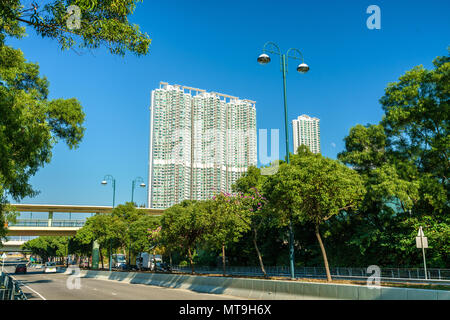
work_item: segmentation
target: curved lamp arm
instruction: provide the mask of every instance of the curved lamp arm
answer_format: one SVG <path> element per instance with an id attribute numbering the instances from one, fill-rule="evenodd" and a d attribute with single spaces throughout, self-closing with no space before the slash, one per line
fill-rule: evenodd
<path id="1" fill-rule="evenodd" d="M 299 60 L 302 62 L 300 63 L 304 63 L 304 60 L 303 55 L 299 49 L 293 48 L 291 48 L 287 51 L 286 56 L 288 58 Z M 290 59 L 286 59 L 285 64 L 286 62 L 286 73 L 288 69 L 288 60 Z M 294 53 L 292 56 L 290 53 L 292 50 Z M 297 53 L 297 55 L 294 54 Z"/>
<path id="2" fill-rule="evenodd" d="M 274 54 L 281 55 L 281 51 L 279 47 L 276 43 L 269 41 L 265 43 L 263 47 L 263 53 L 267 53 L 266 52 Z"/>
<path id="3" fill-rule="evenodd" d="M 136 177 L 134 180 L 134 182 L 142 182 L 140 183 L 144 182 L 143 178 L 139 176 L 140 177 Z"/>
<path id="4" fill-rule="evenodd" d="M 295 48 L 291 48 L 287 51 L 286 56 L 289 58 L 295 59 L 297 60 L 301 60 L 303 64 L 304 62 L 303 56 L 300 50 Z M 296 52 L 299 56 L 299 57 L 294 55 L 290 55 L 290 52 L 292 51 Z"/>
<path id="5" fill-rule="evenodd" d="M 105 181 L 107 181 L 114 182 L 115 180 L 113 176 L 108 174 L 109 175 L 105 175 L 103 179 Z"/>

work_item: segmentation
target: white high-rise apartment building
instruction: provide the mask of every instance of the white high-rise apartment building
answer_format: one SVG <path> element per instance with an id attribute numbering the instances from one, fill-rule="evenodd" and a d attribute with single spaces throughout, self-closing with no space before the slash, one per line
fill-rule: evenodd
<path id="1" fill-rule="evenodd" d="M 255 101 L 247 100 L 227 95 L 179 85 L 171 85 L 161 81 L 160 88 L 152 91 L 150 113 L 150 137 L 148 205 L 152 208 L 167 208 L 186 199 L 197 200 L 203 200 L 211 198 L 216 192 L 231 192 L 231 185 L 247 170 L 248 166 L 257 164 L 256 136 L 256 118 Z"/>
<path id="2" fill-rule="evenodd" d="M 320 144 L 320 119 L 311 117 L 307 115 L 301 115 L 296 119 L 292 120 L 293 129 L 294 151 L 295 155 L 297 152 L 297 150 L 300 145 L 304 145 L 308 146 L 311 152 L 316 153 L 321 153 Z"/>

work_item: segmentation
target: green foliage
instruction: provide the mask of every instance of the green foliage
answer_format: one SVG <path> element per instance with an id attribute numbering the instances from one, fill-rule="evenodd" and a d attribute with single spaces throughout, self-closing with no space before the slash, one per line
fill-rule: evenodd
<path id="1" fill-rule="evenodd" d="M 16 201 L 26 197 L 34 197 L 38 192 L 29 184 L 29 179 L 40 168 L 51 161 L 53 146 L 60 140 L 64 141 L 70 149 L 77 148 L 84 135 L 83 123 L 85 115 L 77 98 L 48 100 L 48 92 L 49 83 L 46 78 L 39 76 L 39 65 L 26 62 L 22 52 L 5 45 L 6 37 L 22 38 L 25 34 L 25 28 L 21 24 L 32 27 L 40 36 L 58 41 L 62 49 L 77 48 L 93 49 L 106 45 L 111 53 L 122 55 L 127 51 L 140 55 L 146 55 L 151 41 L 146 34 L 141 32 L 138 26 L 129 23 L 128 18 L 133 12 L 136 6 L 137 0 L 98 1 L 94 0 L 60 0 L 46 1 L 44 5 L 34 2 L 25 7 L 20 0 L 2 0 L 0 6 L 0 187 L 0 239 L 6 232 L 3 222 L 8 214 L 3 207 L 9 195 Z M 81 28 L 68 28 L 68 19 L 73 19 L 67 11 L 69 5 L 76 5 L 81 11 Z"/>
<path id="2" fill-rule="evenodd" d="M 218 249 L 224 246 L 226 247 L 231 244 L 238 241 L 244 232 L 246 232 L 249 228 L 248 224 L 240 218 L 237 213 L 240 209 L 237 203 L 231 199 L 229 194 L 220 193 L 215 195 L 212 200 L 205 202 L 209 220 L 208 224 L 209 231 L 205 236 L 205 240 L 214 248 Z"/>
<path id="3" fill-rule="evenodd" d="M 6 227 L 10 222 L 15 222 L 18 215 L 18 214 L 12 206 L 8 204 L 4 203 L 3 204 L 0 198 L 0 249 L 2 246 L 2 239 L 6 239 L 7 232 Z"/>
<path id="4" fill-rule="evenodd" d="M 450 143 L 449 128 L 450 108 L 450 55 L 436 58 L 433 62 L 434 70 L 427 70 L 421 66 L 416 67 L 402 75 L 397 82 L 389 84 L 385 91 L 385 95 L 380 99 L 385 115 L 382 122 L 386 132 L 388 149 L 394 153 L 397 158 L 413 162 L 421 172 L 427 172 L 432 174 L 442 183 L 448 184 L 450 165 L 449 157 Z"/>
<path id="5" fill-rule="evenodd" d="M 203 240 L 206 233 L 209 229 L 209 223 L 207 210 L 207 206 L 204 202 L 188 201 L 182 201 L 181 203 L 173 206 L 166 210 L 161 220 L 162 229 L 161 234 L 164 243 L 175 245 L 184 252 L 188 254 L 192 270 L 194 273 L 193 258 L 193 248 Z"/>
<path id="6" fill-rule="evenodd" d="M 239 192 L 244 194 L 250 192 L 254 188 L 261 190 L 264 182 L 267 176 L 261 175 L 261 169 L 254 166 L 250 166 L 247 171 L 243 174 L 241 178 L 236 181 L 232 186 L 232 190 L 235 192 Z"/>
<path id="7" fill-rule="evenodd" d="M 154 243 L 149 240 L 148 234 L 149 230 L 153 230 L 157 228 L 161 225 L 161 217 L 153 216 L 143 215 L 129 225 L 128 236 L 131 242 L 131 251 L 135 253 L 144 252 L 148 252 L 154 247 Z"/>
<path id="8" fill-rule="evenodd" d="M 83 49 L 95 49 L 105 45 L 112 54 L 124 55 L 127 50 L 138 55 L 147 55 L 151 40 L 147 34 L 140 31 L 139 26 L 129 22 L 128 17 L 133 14 L 138 0 L 116 0 L 112 1 L 98 0 L 60 0 L 46 1 L 45 5 L 35 2 L 31 5 L 23 6 L 20 0 L 3 0 L 0 4 L 0 43 L 4 41 L 5 36 L 23 37 L 25 30 L 19 23 L 23 24 L 34 29 L 36 33 L 45 38 L 55 39 L 63 50 L 75 47 Z M 77 5 L 81 11 L 80 28 L 68 28 L 68 20 L 73 18 L 67 11 L 70 5 Z"/>
<path id="9" fill-rule="evenodd" d="M 113 217 L 116 217 L 128 224 L 135 222 L 145 215 L 145 213 L 141 210 L 137 209 L 133 203 L 131 202 L 126 202 L 128 203 L 118 205 L 113 209 L 112 214 Z"/>
<path id="10" fill-rule="evenodd" d="M 319 225 L 343 211 L 356 210 L 365 193 L 362 179 L 358 173 L 335 160 L 325 158 L 319 154 L 313 154 L 305 146 L 300 146 L 297 154 L 292 156 L 290 164 L 285 163 L 280 166 L 278 172 L 268 178 L 264 186 L 264 193 L 267 197 L 270 209 L 278 218 L 281 225 L 287 225 L 290 220 L 295 220 L 301 223 L 312 223 L 323 255 L 325 268 L 329 277 L 327 257 L 319 231 Z M 327 278 L 331 281 L 331 277 Z"/>
<path id="11" fill-rule="evenodd" d="M 427 70 L 421 66 L 413 68 L 387 87 L 384 96 L 380 99 L 385 115 L 379 125 L 355 126 L 350 131 L 349 136 L 345 138 L 346 149 L 338 155 L 339 159 L 357 170 L 362 176 L 367 192 L 359 215 L 352 214 L 338 217 L 334 226 L 329 228 L 330 238 L 346 242 L 349 246 L 336 246 L 331 250 L 342 251 L 355 264 L 401 265 L 418 266 L 422 264 L 420 253 L 415 247 L 414 239 L 420 225 L 429 239 L 428 259 L 436 266 L 446 267 L 450 265 L 445 243 L 448 239 L 449 208 L 448 197 L 449 154 L 450 150 L 449 127 L 450 55 L 434 59 L 434 70 Z"/>
<path id="12" fill-rule="evenodd" d="M 341 211 L 356 208 L 365 191 L 361 178 L 356 171 L 348 168 L 337 161 L 323 157 L 319 154 L 313 154 L 308 150 L 299 149 L 298 154 L 291 157 L 291 164 L 282 164 L 276 174 L 269 177 L 264 187 L 264 192 L 267 196 L 269 204 L 273 211 L 277 211 L 281 221 L 286 225 L 290 216 L 300 221 L 310 221 L 317 225 L 327 220 Z"/>
<path id="13" fill-rule="evenodd" d="M 338 154 L 338 158 L 345 163 L 349 164 L 354 169 L 361 173 L 366 173 L 372 169 L 381 166 L 386 160 L 386 136 L 382 125 L 371 125 L 363 126 L 358 124 L 350 129 L 349 135 L 344 139 L 345 143 L 345 150 Z"/>
<path id="14" fill-rule="evenodd" d="M 99 244 L 100 248 L 115 249 L 122 247 L 126 244 L 126 235 L 127 229 L 125 221 L 117 216 L 106 214 L 98 214 L 87 219 L 85 224 L 77 233 L 75 239 L 81 244 L 86 244 L 91 243 L 96 240 Z"/>
<path id="15" fill-rule="evenodd" d="M 84 129 L 82 125 L 84 120 L 84 114 L 79 103 L 76 99 L 66 99 L 48 100 L 48 80 L 39 76 L 39 67 L 35 64 L 27 63 L 21 51 L 5 46 L 0 46 L 0 115 L 0 176 L 0 194 L 10 195 L 13 199 L 18 200 L 26 196 L 32 196 L 36 194 L 29 183 L 29 177 L 35 174 L 39 168 L 50 161 L 52 148 L 59 139 L 65 141 L 70 148 L 76 148 L 83 137 Z"/>
<path id="16" fill-rule="evenodd" d="M 64 141 L 70 149 L 78 147 L 83 137 L 84 131 L 83 122 L 85 116 L 78 101 L 75 98 L 48 100 L 48 89 L 49 83 L 45 77 L 40 77 L 38 65 L 26 61 L 21 51 L 0 44 L 0 184 L 0 204 L 6 203 L 6 197 L 10 196 L 17 201 L 27 196 L 35 196 L 38 192 L 33 189 L 29 182 L 30 177 L 51 160 L 53 146 L 60 140 Z M 6 214 L 0 205 L 1 217 Z M 1 224 L 0 229 L 0 234 L 5 232 Z"/>
<path id="17" fill-rule="evenodd" d="M 45 261 L 47 261 L 49 257 L 62 257 L 68 255 L 68 237 L 58 236 L 43 236 L 27 241 L 23 246 L 24 249 L 30 250 L 33 254 L 38 255 Z"/>

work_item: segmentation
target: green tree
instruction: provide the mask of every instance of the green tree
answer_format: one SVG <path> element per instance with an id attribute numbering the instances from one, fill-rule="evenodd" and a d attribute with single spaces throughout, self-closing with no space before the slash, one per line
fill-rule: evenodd
<path id="1" fill-rule="evenodd" d="M 146 214 L 145 213 L 145 212 L 136 208 L 134 204 L 131 202 L 126 202 L 125 204 L 121 204 L 115 207 L 112 212 L 112 216 L 117 217 L 128 224 L 130 224 L 136 221 Z"/>
<path id="2" fill-rule="evenodd" d="M 25 34 L 25 26 L 33 28 L 42 37 L 57 40 L 63 50 L 74 47 L 90 49 L 106 46 L 111 53 L 122 55 L 127 51 L 140 55 L 146 55 L 151 41 L 146 34 L 141 32 L 138 26 L 129 23 L 128 18 L 133 12 L 136 6 L 137 0 L 96 1 L 70 0 L 53 0 L 41 5 L 35 2 L 27 7 L 23 6 L 20 0 L 2 0 L 0 6 L 0 187 L 0 238 L 6 234 L 4 221 L 11 218 L 9 211 L 4 211 L 8 196 L 17 201 L 27 196 L 32 197 L 39 193 L 29 184 L 29 178 L 51 160 L 53 146 L 60 140 L 64 141 L 70 149 L 77 148 L 84 135 L 83 121 L 85 116 L 77 99 L 59 99 L 49 100 L 49 83 L 46 78 L 40 76 L 38 64 L 27 63 L 22 52 L 4 44 L 7 37 L 22 38 Z M 70 5 L 76 5 L 81 11 L 81 23 L 79 28 L 68 27 L 68 19 L 74 18 L 67 10 Z"/>
<path id="3" fill-rule="evenodd" d="M 245 194 L 251 192 L 255 187 L 257 190 L 261 190 L 265 180 L 266 180 L 267 176 L 261 174 L 261 169 L 254 166 L 250 166 L 246 172 L 232 185 L 232 190 L 235 192 L 239 192 Z"/>
<path id="4" fill-rule="evenodd" d="M 132 253 L 147 252 L 154 246 L 151 242 L 148 237 L 148 232 L 155 229 L 161 225 L 161 217 L 155 216 L 143 215 L 138 219 L 130 224 L 128 237 L 129 236 L 131 243 L 131 249 Z"/>
<path id="5" fill-rule="evenodd" d="M 126 222 L 120 219 L 119 217 L 107 214 L 97 214 L 87 219 L 85 224 L 77 233 L 76 238 L 80 243 L 85 244 L 91 243 L 96 240 L 99 244 L 100 248 L 100 257 L 103 269 L 103 258 L 102 249 L 106 249 L 110 256 L 115 249 L 126 246 L 126 230 L 127 232 Z"/>
<path id="6" fill-rule="evenodd" d="M 208 217 L 203 202 L 190 201 L 186 200 L 167 209 L 164 214 L 161 220 L 162 229 L 161 234 L 162 238 L 173 246 L 181 249 L 182 251 L 187 252 L 192 273 L 194 274 L 193 250 L 200 241 L 204 239 L 205 234 L 208 230 Z"/>
<path id="7" fill-rule="evenodd" d="M 385 95 L 380 100 L 385 114 L 381 123 L 386 131 L 386 142 L 388 152 L 392 155 L 393 161 L 406 164 L 404 168 L 398 172 L 406 178 L 417 180 L 419 184 L 419 192 L 421 196 L 415 208 L 424 211 L 448 212 L 449 208 L 448 198 L 449 188 L 450 160 L 449 162 L 450 145 L 450 54 L 445 55 L 438 57 L 433 61 L 434 69 L 428 70 L 419 65 L 402 75 L 397 82 L 389 84 L 385 91 Z"/>
<path id="8" fill-rule="evenodd" d="M 449 134 L 450 126 L 450 54 L 438 57 L 433 61 L 434 69 L 429 71 L 421 66 L 415 67 L 401 76 L 397 82 L 389 84 L 385 91 L 385 95 L 380 99 L 385 115 L 382 121 L 387 137 L 387 144 L 389 151 L 394 152 L 396 157 L 413 161 L 420 171 L 432 173 L 441 183 L 448 183 L 450 164 L 449 156 L 450 150 L 450 138 Z"/>
<path id="9" fill-rule="evenodd" d="M 429 242 L 433 249 L 429 251 L 430 260 L 441 266 L 448 266 L 448 258 L 440 251 L 445 247 L 440 240 L 448 238 L 445 226 L 449 210 L 448 192 L 449 115 L 449 84 L 450 56 L 434 59 L 434 70 L 427 70 L 420 66 L 416 67 L 402 75 L 397 82 L 389 84 L 384 95 L 380 100 L 385 114 L 380 125 L 354 126 L 345 140 L 345 150 L 338 155 L 339 159 L 359 172 L 364 181 L 367 193 L 360 209 L 361 215 L 350 215 L 335 225 L 339 228 L 329 231 L 342 237 L 341 225 L 354 232 L 348 238 L 348 243 L 357 247 L 367 263 L 372 264 L 399 265 L 397 264 L 420 265 L 421 260 L 412 242 L 420 224 L 426 231 L 439 232 L 434 238 L 435 243 Z"/>
<path id="10" fill-rule="evenodd" d="M 9 223 L 17 221 L 16 220 L 16 216 L 17 218 L 18 214 L 12 206 L 3 202 L 0 194 L 0 249 L 2 246 L 2 239 L 6 239 L 7 231 L 7 227 Z M 0 193 L 1 191 L 1 185 L 0 187 Z"/>
<path id="11" fill-rule="evenodd" d="M 6 197 L 10 196 L 17 201 L 27 196 L 33 196 L 37 194 L 29 182 L 29 178 L 35 174 L 39 168 L 50 162 L 52 154 L 52 148 L 59 139 L 65 141 L 69 148 L 77 148 L 84 134 L 84 114 L 79 103 L 75 98 L 48 100 L 48 82 L 46 78 L 39 76 L 39 67 L 35 64 L 27 63 L 23 56 L 22 52 L 0 44 L 0 183 L 0 203 L 6 203 Z"/>
<path id="12" fill-rule="evenodd" d="M 290 164 L 282 164 L 276 174 L 269 177 L 265 186 L 268 199 L 274 211 L 278 211 L 282 219 L 286 224 L 289 217 L 296 218 L 301 221 L 308 221 L 314 224 L 314 231 L 321 250 L 328 281 L 332 281 L 326 251 L 319 230 L 320 225 L 342 211 L 347 211 L 357 208 L 358 203 L 362 200 L 365 190 L 361 179 L 357 172 L 334 160 L 323 157 L 319 154 L 312 154 L 305 146 L 299 146 L 298 154 L 293 156 Z"/>
<path id="13" fill-rule="evenodd" d="M 209 217 L 208 226 L 209 230 L 205 236 L 205 240 L 210 244 L 212 248 L 221 249 L 222 253 L 222 258 L 223 274 L 226 275 L 226 258 L 225 251 L 226 247 L 238 241 L 242 236 L 244 232 L 248 230 L 248 226 L 239 217 L 238 212 L 239 208 L 230 194 L 224 193 L 220 193 L 213 196 L 212 201 L 206 201 L 205 203 Z"/>
<path id="14" fill-rule="evenodd" d="M 0 43 L 7 36 L 22 37 L 25 31 L 21 24 L 34 29 L 38 35 L 58 41 L 61 48 L 66 49 L 76 47 L 90 49 L 95 49 L 105 45 L 112 54 L 124 55 L 127 50 L 138 55 L 143 55 L 147 54 L 151 40 L 146 33 L 141 32 L 138 25 L 128 23 L 128 17 L 133 14 L 138 0 L 118 0 L 114 1 L 94 0 L 90 1 L 80 0 L 53 0 L 41 5 L 35 2 L 25 7 L 20 0 L 3 0 L 0 4 Z M 75 16 L 67 11 L 70 5 L 76 5 L 80 10 L 80 25 L 75 27 L 70 22 Z"/>
<path id="15" fill-rule="evenodd" d="M 80 239 L 82 238 L 78 238 L 75 236 L 69 238 L 68 249 L 69 254 L 74 254 L 79 258 L 85 256 L 83 257 L 88 257 L 91 255 L 92 249 L 92 242 L 93 241 L 89 240 L 86 242 L 84 242 Z"/>
<path id="16" fill-rule="evenodd" d="M 32 251 L 32 254 L 39 255 L 43 261 L 48 261 L 49 258 L 56 257 L 63 257 L 68 255 L 68 238 L 63 236 L 43 236 L 30 240 L 23 244 L 22 248 L 28 250 Z"/>

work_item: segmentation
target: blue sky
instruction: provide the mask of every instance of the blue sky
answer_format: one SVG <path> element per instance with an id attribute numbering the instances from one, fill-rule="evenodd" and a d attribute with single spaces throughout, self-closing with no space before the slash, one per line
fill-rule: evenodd
<path id="1" fill-rule="evenodd" d="M 450 2 L 446 0 L 424 1 L 399 0 L 381 1 L 292 1 L 151 1 L 147 0 L 139 4 L 130 20 L 151 36 L 152 42 L 149 54 L 140 58 L 128 53 L 125 57 L 113 56 L 103 49 L 78 54 L 71 50 L 61 52 L 56 41 L 40 38 L 28 27 L 28 37 L 19 40 L 9 39 L 8 44 L 21 49 L 29 61 L 40 63 L 41 74 L 50 80 L 50 98 L 79 98 L 86 114 L 86 134 L 79 148 L 71 151 L 62 142 L 55 146 L 52 162 L 40 170 L 31 180 L 34 187 L 42 192 L 37 197 L 22 199 L 23 203 L 112 205 L 112 187 L 99 184 L 106 173 L 116 177 L 116 204 L 131 200 L 131 182 L 138 175 L 147 180 L 148 168 L 149 114 L 150 92 L 163 81 L 215 91 L 256 101 L 258 129 L 280 129 L 280 155 L 284 156 L 284 123 L 282 89 L 282 77 L 277 58 L 264 67 L 256 63 L 265 41 L 275 41 L 284 52 L 291 47 L 299 48 L 311 70 L 305 75 L 296 74 L 296 61 L 290 62 L 287 81 L 288 113 L 289 122 L 302 113 L 321 119 L 321 143 L 323 156 L 334 158 L 344 148 L 343 139 L 355 124 L 377 123 L 383 117 L 379 101 L 388 82 L 396 81 L 401 74 L 419 64 L 431 69 L 433 59 L 439 55 L 445 55 L 450 44 Z M 368 30 L 366 8 L 373 3 L 381 8 L 381 30 Z M 138 204 L 146 203 L 146 189 L 137 188 L 135 192 L 135 199 Z"/>

